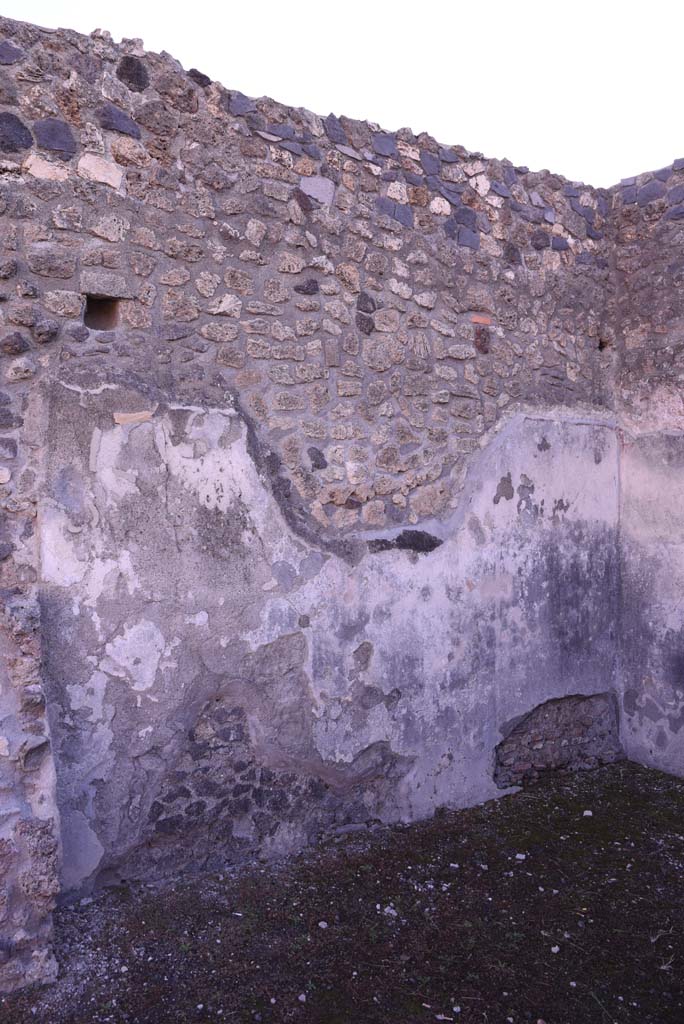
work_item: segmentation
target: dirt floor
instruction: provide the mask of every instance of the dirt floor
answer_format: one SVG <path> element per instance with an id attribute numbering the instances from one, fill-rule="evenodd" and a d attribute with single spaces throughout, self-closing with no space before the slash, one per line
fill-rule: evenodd
<path id="1" fill-rule="evenodd" d="M 364 831 L 312 850 L 288 862 L 190 879 L 162 888 L 120 888 L 58 912 L 56 923 L 57 952 L 61 967 L 58 984 L 0 1000 L 1 1024 L 105 1024 L 174 1024 L 180 1022 L 374 1024 L 455 1021 L 459 1024 L 624 1024 L 684 1024 L 684 781 L 626 763 L 579 775 L 557 775 L 526 791 L 467 811 L 445 813 L 424 824 Z"/>

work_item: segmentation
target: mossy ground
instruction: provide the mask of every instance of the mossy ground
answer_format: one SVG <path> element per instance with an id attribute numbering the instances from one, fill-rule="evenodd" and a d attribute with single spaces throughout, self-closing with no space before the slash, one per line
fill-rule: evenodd
<path id="1" fill-rule="evenodd" d="M 413 1024 L 452 1020 L 462 1024 L 627 1024 L 684 1024 L 684 781 L 626 763 L 580 775 L 557 775 L 524 792 L 468 810 L 444 814 L 416 826 L 384 828 L 316 848 L 284 863 L 189 879 L 165 887 L 112 889 L 90 903 L 59 910 L 56 923 L 60 981 L 54 986 L 0 1000 L 2 1024 L 115 1024 L 173 1024 L 187 1022 L 335 1024 Z"/>

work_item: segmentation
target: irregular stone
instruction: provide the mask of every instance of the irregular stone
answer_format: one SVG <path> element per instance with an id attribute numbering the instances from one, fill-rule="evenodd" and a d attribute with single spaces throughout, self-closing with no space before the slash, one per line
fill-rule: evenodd
<path id="1" fill-rule="evenodd" d="M 68 168 L 54 164 L 34 153 L 30 153 L 24 164 L 25 170 L 34 177 L 46 181 L 64 181 L 69 178 L 70 172 Z"/>
<path id="2" fill-rule="evenodd" d="M 133 119 L 121 109 L 110 103 L 105 103 L 100 109 L 98 113 L 100 127 L 104 129 L 118 132 L 130 136 L 135 139 L 140 139 L 140 129 Z"/>
<path id="3" fill-rule="evenodd" d="M 53 320 L 45 319 L 40 319 L 33 325 L 33 334 L 36 340 L 40 344 L 47 344 L 55 340 L 59 333 L 60 327 L 59 323 Z"/>
<path id="4" fill-rule="evenodd" d="M 213 301 L 209 311 L 214 315 L 224 316 L 239 319 L 242 311 L 242 301 L 235 295 L 227 294 Z"/>
<path id="5" fill-rule="evenodd" d="M 27 339 L 19 332 L 15 332 L 4 336 L 0 342 L 0 350 L 4 355 L 15 356 L 22 354 L 30 349 L 30 345 Z"/>
<path id="6" fill-rule="evenodd" d="M 103 158 L 92 153 L 86 153 L 80 159 L 78 165 L 78 174 L 84 179 L 105 184 L 116 190 L 120 189 L 123 179 L 123 172 L 120 167 Z"/>
<path id="7" fill-rule="evenodd" d="M 114 138 L 111 145 L 111 153 L 116 163 L 125 166 L 132 166 L 143 167 L 150 162 L 151 156 L 143 144 L 138 140 L 125 136 Z"/>
<path id="8" fill-rule="evenodd" d="M 122 241 L 126 236 L 130 228 L 130 222 L 125 218 L 115 214 L 111 214 L 99 218 L 92 226 L 91 231 L 94 235 L 105 239 L 111 242 Z"/>
<path id="9" fill-rule="evenodd" d="M 294 291 L 299 294 L 306 295 L 313 295 L 319 293 L 319 285 L 317 280 L 313 278 L 310 278 L 305 281 L 294 286 Z"/>
<path id="10" fill-rule="evenodd" d="M 127 54 L 122 57 L 117 66 L 116 73 L 118 79 L 125 83 L 130 90 L 137 93 L 143 92 L 149 86 L 149 74 L 143 62 L 138 58 L 132 55 Z"/>
<path id="11" fill-rule="evenodd" d="M 61 160 L 69 160 L 76 152 L 76 141 L 70 128 L 65 122 L 53 117 L 47 117 L 34 123 L 33 132 L 38 146 L 56 154 Z"/>
<path id="12" fill-rule="evenodd" d="M 200 330 L 200 334 L 205 338 L 214 342 L 221 343 L 233 342 L 239 336 L 239 325 L 231 322 L 207 323 Z"/>
<path id="13" fill-rule="evenodd" d="M 7 112 L 0 112 L 0 151 L 15 153 L 31 147 L 33 143 L 33 138 L 27 126 L 14 114 Z"/>
<path id="14" fill-rule="evenodd" d="M 371 137 L 371 142 L 374 152 L 383 157 L 392 157 L 397 156 L 396 139 L 394 135 L 381 133 L 373 133 Z"/>
<path id="15" fill-rule="evenodd" d="M 209 77 L 195 68 L 190 68 L 187 75 L 198 85 L 203 88 L 205 88 L 211 85 L 212 81 Z"/>
<path id="16" fill-rule="evenodd" d="M 133 297 L 131 286 L 122 275 L 100 270 L 90 270 L 81 272 L 80 279 L 80 289 L 83 294 L 108 298 L 128 299 Z"/>
<path id="17" fill-rule="evenodd" d="M 339 119 L 331 113 L 323 121 L 324 130 L 331 142 L 340 145 L 346 145 L 348 141 L 346 134 Z"/>
<path id="18" fill-rule="evenodd" d="M 651 202 L 661 198 L 665 195 L 667 190 L 664 183 L 655 179 L 642 186 L 638 191 L 637 201 L 639 206 L 644 206 Z"/>
<path id="19" fill-rule="evenodd" d="M 24 57 L 24 52 L 18 47 L 8 40 L 2 40 L 0 43 L 0 65 L 11 65 L 21 61 Z"/>
<path id="20" fill-rule="evenodd" d="M 315 176 L 301 177 L 299 187 L 302 192 L 325 205 L 331 205 L 334 199 L 335 193 L 335 183 L 330 179 L 323 176 Z"/>
<path id="21" fill-rule="evenodd" d="M 46 308 L 52 313 L 59 316 L 67 318 L 76 318 L 80 317 L 83 301 L 82 297 L 79 293 L 71 291 L 56 290 L 46 292 L 43 297 L 43 301 Z"/>
<path id="22" fill-rule="evenodd" d="M 306 268 L 306 262 L 304 258 L 293 253 L 287 252 L 281 252 L 278 258 L 278 270 L 282 273 L 295 274 L 299 273 Z"/>
<path id="23" fill-rule="evenodd" d="M 539 230 L 532 232 L 530 239 L 532 247 L 537 250 L 542 250 L 550 247 L 551 239 L 548 233 L 542 230 Z"/>
<path id="24" fill-rule="evenodd" d="M 241 93 L 236 91 L 231 94 L 229 105 L 229 112 L 235 116 L 243 116 L 256 110 L 256 106 L 253 100 Z"/>
<path id="25" fill-rule="evenodd" d="M 429 205 L 430 212 L 440 216 L 449 216 L 451 212 L 451 205 L 445 198 L 438 196 L 432 199 Z"/>
<path id="26" fill-rule="evenodd" d="M 458 230 L 458 235 L 457 239 L 459 245 L 468 247 L 474 250 L 478 250 L 480 246 L 480 237 L 478 233 L 466 227 L 462 226 Z"/>
<path id="27" fill-rule="evenodd" d="M 72 252 L 46 243 L 42 243 L 33 247 L 27 254 L 27 262 L 32 272 L 40 276 L 64 279 L 68 279 L 74 274 L 76 267 L 76 258 Z"/>

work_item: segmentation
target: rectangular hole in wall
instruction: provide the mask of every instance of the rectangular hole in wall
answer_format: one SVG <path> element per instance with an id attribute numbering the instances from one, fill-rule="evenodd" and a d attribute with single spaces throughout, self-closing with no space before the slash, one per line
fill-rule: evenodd
<path id="1" fill-rule="evenodd" d="M 87 295 L 84 312 L 84 325 L 93 330 L 105 331 L 114 329 L 118 325 L 119 313 L 119 299 L 91 295 Z"/>

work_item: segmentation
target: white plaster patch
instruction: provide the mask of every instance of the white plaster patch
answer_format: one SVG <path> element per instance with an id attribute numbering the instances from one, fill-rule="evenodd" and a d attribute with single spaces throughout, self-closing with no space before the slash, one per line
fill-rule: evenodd
<path id="1" fill-rule="evenodd" d="M 119 426 L 102 433 L 97 427 L 93 432 L 90 451 L 90 470 L 96 474 L 106 493 L 108 500 L 117 500 L 129 495 L 137 493 L 137 471 L 133 469 L 125 470 L 118 468 L 117 463 L 122 447 L 126 443 L 131 426 Z"/>
<path id="2" fill-rule="evenodd" d="M 43 505 L 40 527 L 40 552 L 42 576 L 43 580 L 61 587 L 69 587 L 83 580 L 87 570 L 87 563 L 80 559 L 67 529 L 69 521 L 65 514 L 53 505 L 47 503 Z"/>
<path id="3" fill-rule="evenodd" d="M 131 626 L 124 629 L 123 634 L 114 638 L 105 647 L 106 656 L 101 662 L 101 668 L 110 675 L 126 679 L 130 682 L 132 689 L 139 691 L 148 690 L 154 683 L 160 660 L 165 648 L 165 640 L 157 626 L 148 620 L 143 619 Z"/>
<path id="4" fill-rule="evenodd" d="M 108 679 L 104 672 L 95 671 L 85 685 L 77 684 L 66 685 L 71 707 L 74 711 L 87 709 L 91 712 L 90 721 L 98 721 L 104 719 L 104 697 Z"/>

